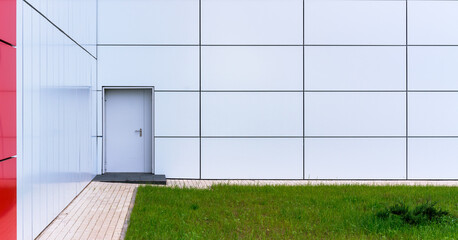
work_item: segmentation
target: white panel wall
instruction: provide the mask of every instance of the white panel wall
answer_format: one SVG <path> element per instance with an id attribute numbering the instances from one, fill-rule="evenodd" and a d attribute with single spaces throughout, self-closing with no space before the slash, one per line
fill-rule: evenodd
<path id="1" fill-rule="evenodd" d="M 458 46 L 427 46 L 429 47 L 421 46 L 414 46 L 409 48 L 409 89 L 423 91 L 458 91 L 458 69 L 456 66 L 456 59 L 458 59 Z"/>
<path id="2" fill-rule="evenodd" d="M 155 90 L 199 90 L 199 47 L 177 46 L 169 46 L 165 47 L 155 46 L 100 46 L 98 49 L 100 61 L 98 75 L 98 91 L 104 86 L 155 86 Z"/>
<path id="3" fill-rule="evenodd" d="M 96 59 L 84 48 L 82 42 L 78 45 L 72 40 L 82 39 L 90 35 L 95 35 L 95 28 L 86 28 L 83 33 L 76 30 L 72 33 L 80 37 L 71 39 L 56 27 L 57 23 L 50 23 L 58 15 L 51 15 L 46 19 L 38 10 L 47 11 L 45 1 L 33 1 L 35 9 L 25 2 L 20 1 L 18 15 L 18 49 L 18 103 L 18 128 L 18 199 L 18 239 L 33 239 L 63 210 L 92 179 L 96 173 L 95 151 L 96 147 L 96 115 L 94 98 L 96 83 Z M 85 1 L 86 11 L 91 12 L 89 1 Z M 91 21 L 94 27 L 96 18 L 81 20 L 82 21 Z M 65 10 L 59 7 L 59 12 Z M 72 25 L 71 21 L 65 24 Z M 73 7 L 78 8 L 76 3 Z"/>
<path id="4" fill-rule="evenodd" d="M 295 139 L 291 138 L 287 139 L 265 138 L 207 138 L 202 140 L 202 178 L 215 179 L 297 179 L 302 178 L 302 139 Z"/>
<path id="5" fill-rule="evenodd" d="M 402 138 L 391 139 L 387 138 L 316 138 L 314 139 L 307 139 L 305 153 L 306 163 L 305 170 L 307 179 L 405 179 L 406 175 L 406 163 L 405 159 L 406 155 L 406 140 Z"/>
<path id="6" fill-rule="evenodd" d="M 238 46 L 235 47 L 231 46 L 218 47 L 214 46 L 206 46 L 202 48 L 202 90 L 291 90 L 302 90 L 303 86 L 303 68 L 302 64 L 303 52 L 303 48 L 299 46 L 283 47 L 274 47 L 270 46 L 260 47 Z"/>
<path id="7" fill-rule="evenodd" d="M 406 0 L 357 0 L 351 1 L 333 0 L 305 0 L 305 40 L 307 44 L 346 45 L 359 44 L 370 45 L 393 44 L 406 44 Z"/>
<path id="8" fill-rule="evenodd" d="M 199 136 L 199 93 L 191 92 L 159 92 L 155 94 L 155 136 Z"/>
<path id="9" fill-rule="evenodd" d="M 227 92 L 223 93 L 202 93 L 202 136 L 302 136 L 302 106 L 301 101 L 302 97 L 302 93 L 242 93 Z"/>
<path id="10" fill-rule="evenodd" d="M 400 179 L 419 178 L 457 178 L 452 174 L 426 173 L 421 171 L 431 160 L 410 142 L 419 140 L 438 142 L 447 139 L 451 142 L 458 136 L 454 124 L 458 117 L 454 104 L 458 99 L 457 70 L 456 11 L 456 1 L 378 0 L 340 1 L 328 0 L 150 0 L 99 0 L 99 51 L 98 91 L 104 86 L 156 86 L 156 172 L 175 178 L 263 178 L 300 179 L 304 178 L 333 179 Z M 441 169 L 455 164 L 451 158 L 443 158 L 434 169 Z M 452 143 L 443 145 L 446 150 L 438 147 L 430 148 L 431 153 L 444 150 L 453 156 Z M 98 125 L 102 124 L 100 111 Z"/>
<path id="11" fill-rule="evenodd" d="M 273 44 L 302 44 L 303 35 L 302 28 L 302 15 L 303 9 L 301 0 L 247 0 L 243 1 L 237 0 L 201 0 L 202 8 L 201 6 L 202 20 L 201 24 L 202 30 L 202 44 L 225 44 L 234 45 L 252 44 L 256 45 Z"/>
<path id="12" fill-rule="evenodd" d="M 458 179 L 458 147 L 457 149 L 458 142 L 458 138 L 414 138 L 409 140 L 409 175 L 411 179 Z"/>
<path id="13" fill-rule="evenodd" d="M 155 173 L 164 174 L 170 178 L 200 178 L 200 136 L 200 96 L 199 89 L 200 85 L 199 48 L 199 0 L 156 0 L 152 1 L 142 0 L 127 1 L 123 0 L 99 0 L 98 23 L 98 48 L 99 58 L 98 83 L 97 87 L 99 91 L 105 86 L 154 86 L 156 91 L 155 96 Z M 100 105 L 98 124 L 102 125 Z M 103 134 L 100 130 L 99 135 Z"/>
<path id="14" fill-rule="evenodd" d="M 314 92 L 312 93 L 306 93 L 305 103 L 306 107 L 305 119 L 306 127 L 306 136 L 401 136 L 405 135 L 405 120 L 406 116 L 405 111 L 405 93 L 396 93 L 346 92 L 335 93 Z"/>
<path id="15" fill-rule="evenodd" d="M 200 142 L 199 138 L 156 138 L 155 147 L 155 169 L 157 173 L 167 173 L 166 178 L 185 178 L 198 179 L 200 176 L 199 162 L 200 158 L 199 148 Z"/>
<path id="16" fill-rule="evenodd" d="M 305 178 L 324 179 L 401 179 L 406 177 L 406 85 L 406 37 L 406 1 L 398 0 L 389 1 L 367 0 L 357 1 L 305 0 L 305 38 L 305 60 L 304 65 L 305 83 L 305 151 Z"/>
<path id="17" fill-rule="evenodd" d="M 409 94 L 408 108 L 409 112 L 409 135 L 418 137 L 409 139 L 409 157 L 408 161 L 409 171 L 409 178 L 416 179 L 458 179 L 456 154 L 458 131 L 456 124 L 458 117 L 458 109 L 455 104 L 458 99 L 457 70 L 456 72 L 457 59 L 458 33 L 454 30 L 457 26 L 458 14 L 458 1 L 428 1 L 408 0 L 408 34 L 409 44 L 414 45 L 408 47 L 409 69 L 409 88 L 416 91 Z"/>
<path id="18" fill-rule="evenodd" d="M 363 47 L 351 46 L 344 47 L 340 46 L 309 46 L 305 48 L 305 63 L 306 75 L 305 82 L 307 90 L 348 90 L 346 91 L 357 90 L 361 91 L 368 90 L 375 90 L 379 91 L 390 90 L 406 90 L 405 78 L 406 74 L 406 51 L 405 47 L 393 47 L 367 46 Z"/>
<path id="19" fill-rule="evenodd" d="M 418 45 L 458 45 L 458 32 L 453 30 L 456 26 L 458 21 L 458 15 L 456 14 L 458 10 L 458 1 L 446 1 L 424 0 L 409 0 L 408 11 L 408 17 L 409 29 L 408 27 L 409 44 Z"/>
<path id="20" fill-rule="evenodd" d="M 458 92 L 445 92 L 441 93 L 437 92 L 417 92 L 409 94 L 409 132 L 411 136 L 458 136 Z"/>
<path id="21" fill-rule="evenodd" d="M 148 0 L 99 0 L 99 15 L 98 44 L 111 44 L 115 45 L 122 44 L 132 45 L 139 44 L 199 44 L 199 0 L 156 0 L 152 1 Z"/>
<path id="22" fill-rule="evenodd" d="M 25 4 L 30 6 L 47 18 L 56 27 L 65 33 L 73 42 L 78 44 L 88 51 L 91 55 L 96 56 L 97 29 L 97 25 L 95 21 L 97 13 L 97 0 L 50 0 L 29 0 L 24 2 Z"/>

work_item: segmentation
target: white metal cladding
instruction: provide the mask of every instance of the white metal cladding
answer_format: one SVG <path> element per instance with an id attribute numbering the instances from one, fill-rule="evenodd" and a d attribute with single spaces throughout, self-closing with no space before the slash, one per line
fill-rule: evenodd
<path id="1" fill-rule="evenodd" d="M 362 0 L 356 1 L 318 0 L 103 0 L 71 1 L 31 0 L 18 3 L 18 239 L 34 238 L 86 185 L 102 168 L 102 86 L 154 86 L 156 91 L 155 111 L 155 172 L 174 178 L 231 179 L 458 179 L 458 107 L 457 67 L 458 63 L 457 1 L 409 0 Z"/>
<path id="2" fill-rule="evenodd" d="M 96 160 L 96 58 L 96 0 L 84 1 L 57 1 L 34 0 L 26 2 L 18 0 L 18 153 L 17 171 L 18 190 L 17 211 L 18 239 L 33 239 L 63 210 L 92 179 L 97 171 Z"/>
<path id="3" fill-rule="evenodd" d="M 156 156 L 157 172 L 175 178 L 300 179 L 458 179 L 458 156 L 456 152 L 458 111 L 455 103 L 458 99 L 458 87 L 456 80 L 458 59 L 457 22 L 458 1 L 389 0 L 334 1 L 328 0 L 129 0 L 99 0 L 99 61 L 98 88 L 111 85 L 156 86 L 158 97 Z M 434 155 L 441 156 L 441 160 L 434 160 Z M 119 9 L 129 9 L 121 14 Z"/>
<path id="4" fill-rule="evenodd" d="M 96 43 L 97 37 L 96 30 L 97 0 L 71 1 L 73 0 L 27 0 L 26 2 L 38 12 L 42 14 L 51 23 L 60 29 L 70 38 L 80 45 L 84 47 L 84 49 L 94 56 L 96 56 Z"/>

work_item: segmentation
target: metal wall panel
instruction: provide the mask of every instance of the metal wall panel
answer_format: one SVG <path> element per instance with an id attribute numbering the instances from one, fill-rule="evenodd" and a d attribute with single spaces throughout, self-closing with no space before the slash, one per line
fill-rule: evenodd
<path id="1" fill-rule="evenodd" d="M 445 136 L 449 137 L 458 136 L 458 108 L 457 104 L 458 100 L 458 92 L 417 92 L 409 94 L 409 132 L 411 136 Z"/>
<path id="2" fill-rule="evenodd" d="M 303 143 L 301 138 L 202 138 L 202 178 L 213 179 L 302 179 L 303 160 L 302 162 Z"/>
<path id="3" fill-rule="evenodd" d="M 155 137 L 155 170 L 156 174 L 166 174 L 166 178 L 182 178 L 199 179 L 199 163 L 200 157 L 199 148 L 200 142 L 199 138 L 161 138 Z"/>
<path id="4" fill-rule="evenodd" d="M 230 46 L 206 46 L 202 48 L 202 75 L 201 79 L 202 85 L 202 90 L 223 90 L 227 91 L 240 90 L 252 90 L 256 91 L 263 90 L 291 91 L 294 90 L 299 91 L 303 89 L 303 75 L 302 68 L 303 48 L 300 46 L 268 46 L 256 47 L 240 46 L 236 47 Z"/>
<path id="5" fill-rule="evenodd" d="M 0 42 L 0 160 L 16 155 L 16 49 L 4 43 Z"/>
<path id="6" fill-rule="evenodd" d="M 0 236 L 2 240 L 16 240 L 16 210 L 17 206 L 16 199 L 16 158 L 11 158 L 0 162 Z"/>
<path id="7" fill-rule="evenodd" d="M 458 58 L 458 46 L 414 46 L 409 48 L 408 54 L 409 62 L 409 88 L 413 90 L 422 91 L 458 91 L 458 70 L 456 62 Z"/>
<path id="8" fill-rule="evenodd" d="M 250 92 L 229 92 L 221 93 L 211 92 L 202 93 L 202 136 L 302 136 L 303 132 L 302 109 L 302 105 L 301 101 L 303 97 L 301 93 L 286 93 L 282 92 L 278 93 Z"/>
<path id="9" fill-rule="evenodd" d="M 362 47 L 346 46 L 307 46 L 305 49 L 305 86 L 307 90 L 316 91 L 391 91 L 395 90 L 400 91 L 406 89 L 405 79 L 406 73 L 406 60 L 405 47 L 397 46 L 388 46 L 384 47 L 376 46 L 366 46 Z"/>
<path id="10" fill-rule="evenodd" d="M 96 29 L 97 1 L 93 0 L 76 1 L 72 0 L 30 0 L 26 2 L 45 17 L 57 28 L 63 32 L 74 42 L 81 46 L 92 55 L 96 57 L 96 48 L 97 34 Z"/>
<path id="11" fill-rule="evenodd" d="M 155 95 L 154 103 L 155 101 L 155 121 L 154 123 L 156 136 L 199 136 L 199 93 L 190 92 L 181 93 L 171 92 L 173 93 L 165 92 L 157 92 Z"/>
<path id="12" fill-rule="evenodd" d="M 305 103 L 306 107 L 305 118 L 305 136 L 404 136 L 406 129 L 406 112 L 405 93 L 389 92 L 379 92 L 375 93 L 367 92 L 340 92 L 336 93 L 324 92 L 311 92 L 305 94 Z"/>
<path id="13" fill-rule="evenodd" d="M 18 107 L 21 136 L 18 143 L 21 147 L 18 153 L 18 172 L 22 178 L 18 181 L 18 201 L 21 214 L 18 217 L 18 233 L 19 239 L 33 239 L 63 210 L 92 179 L 96 173 L 96 143 L 93 136 L 96 131 L 96 114 L 95 110 L 96 82 L 95 78 L 96 66 L 96 60 L 82 44 L 78 44 L 71 38 L 59 29 L 51 22 L 51 18 L 45 18 L 41 12 L 24 3 L 22 12 L 21 41 L 18 47 L 21 51 L 21 73 L 19 97 L 22 103 Z M 91 21 L 95 25 L 95 17 Z M 90 27 L 85 31 L 91 31 Z"/>
<path id="14" fill-rule="evenodd" d="M 99 7 L 98 16 L 99 17 L 98 42 L 100 44 L 198 44 L 199 40 L 199 0 L 130 0 L 126 1 L 98 0 Z"/>
<path id="15" fill-rule="evenodd" d="M 6 42 L 11 45 L 16 45 L 16 0 L 1 0 L 0 3 L 0 40 Z"/>
<path id="16" fill-rule="evenodd" d="M 372 0 L 350 1 L 310 0 L 305 0 L 305 14 L 304 19 L 305 43 L 310 44 L 341 45 L 400 45 L 406 43 L 406 0 Z"/>
<path id="17" fill-rule="evenodd" d="M 409 44 L 424 45 L 458 45 L 458 32 L 454 30 L 457 28 L 458 17 L 457 13 L 458 9 L 458 1 L 445 1 L 423 0 L 408 0 L 408 34 Z"/>
<path id="18" fill-rule="evenodd" d="M 255 44 L 267 45 L 286 44 L 302 44 L 303 38 L 303 23 L 302 19 L 303 7 L 303 0 L 271 0 L 267 1 L 253 0 L 245 1 L 223 0 L 201 0 L 201 15 L 202 19 L 201 24 L 202 38 L 201 40 L 203 44 L 225 44 L 232 45 Z"/>
<path id="19" fill-rule="evenodd" d="M 405 161 L 406 151 L 406 138 L 308 138 L 305 142 L 305 179 L 405 179 L 406 175 L 406 165 Z"/>
<path id="20" fill-rule="evenodd" d="M 98 81 L 98 91 L 104 86 L 155 86 L 155 90 L 199 90 L 199 47 L 185 46 L 169 46 L 165 47 L 153 46 L 147 46 L 143 47 L 135 46 L 102 46 L 98 49 L 100 57 L 104 60 L 99 62 Z"/>
<path id="21" fill-rule="evenodd" d="M 413 139 L 409 139 L 409 175 L 411 179 L 458 179 L 458 160 L 458 138 L 415 138 Z"/>

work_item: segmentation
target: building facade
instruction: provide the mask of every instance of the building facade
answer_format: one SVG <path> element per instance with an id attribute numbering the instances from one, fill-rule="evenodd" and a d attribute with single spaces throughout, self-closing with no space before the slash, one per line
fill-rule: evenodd
<path id="1" fill-rule="evenodd" d="M 458 106 L 458 70 L 455 66 L 458 58 L 458 34 L 455 30 L 457 1 L 407 1 L 271 0 L 117 1 L 99 0 L 98 15 L 98 69 L 97 90 L 102 91 L 105 86 L 155 86 L 155 172 L 174 178 L 237 179 L 456 179 L 458 175 L 458 138 Z M 105 137 L 101 130 L 97 135 Z"/>
<path id="2" fill-rule="evenodd" d="M 455 29 L 458 22 L 458 1 L 408 0 L 167 0 L 88 0 L 84 1 L 4 0 L 0 2 L 0 160 L 0 232 L 9 239 L 34 239 L 96 175 L 112 172 L 145 172 L 165 175 L 169 178 L 198 179 L 336 179 L 458 180 L 458 33 Z"/>

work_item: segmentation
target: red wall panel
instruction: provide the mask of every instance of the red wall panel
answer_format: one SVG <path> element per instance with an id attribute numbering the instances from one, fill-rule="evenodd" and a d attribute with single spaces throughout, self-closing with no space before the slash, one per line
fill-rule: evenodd
<path id="1" fill-rule="evenodd" d="M 17 232 L 16 227 L 16 186 L 16 158 L 12 158 L 0 162 L 0 239 L 5 240 L 15 240 Z"/>
<path id="2" fill-rule="evenodd" d="M 11 157 L 16 155 L 16 50 L 12 45 L 16 46 L 16 0 L 0 0 L 0 96 L 0 239 L 5 240 L 12 240 L 16 239 L 17 230 L 16 221 L 16 159 Z"/>
<path id="3" fill-rule="evenodd" d="M 0 160 L 16 155 L 16 49 L 10 46 L 0 42 Z"/>
<path id="4" fill-rule="evenodd" d="M 10 44 L 15 46 L 16 44 L 16 0 L 0 0 L 0 40 L 4 41 Z"/>

